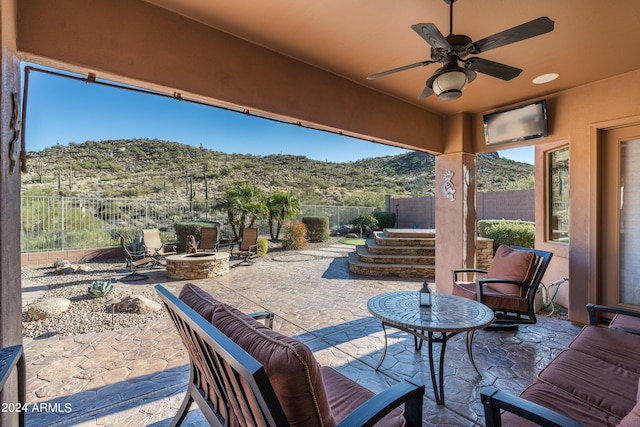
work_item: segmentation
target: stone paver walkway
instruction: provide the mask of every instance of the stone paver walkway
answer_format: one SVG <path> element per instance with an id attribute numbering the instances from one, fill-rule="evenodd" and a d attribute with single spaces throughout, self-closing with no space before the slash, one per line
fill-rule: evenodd
<path id="1" fill-rule="evenodd" d="M 579 328 L 559 319 L 542 317 L 537 325 L 522 326 L 518 332 L 479 332 L 475 338 L 474 356 L 483 377 L 477 375 L 467 357 L 463 335 L 453 338 L 448 345 L 445 366 L 446 406 L 436 406 L 431 388 L 426 347 L 420 352 L 413 351 L 413 337 L 391 330 L 387 356 L 379 372 L 373 370 L 382 354 L 383 335 L 380 323 L 369 314 L 366 307 L 368 299 L 379 293 L 397 290 L 418 290 L 421 280 L 362 277 L 349 272 L 347 257 L 310 256 L 293 261 L 261 260 L 250 266 L 235 266 L 224 276 L 194 282 L 223 301 L 245 312 L 271 310 L 277 314 L 274 329 L 305 342 L 312 350 L 321 364 L 333 366 L 347 376 L 377 392 L 404 378 L 425 382 L 427 389 L 424 408 L 424 425 L 474 426 L 483 424 L 479 390 L 490 384 L 517 394 L 533 380 L 535 374 L 577 334 Z M 30 411 L 27 415 L 27 426 L 168 426 L 181 403 L 189 373 L 187 355 L 170 320 L 164 319 L 139 327 L 99 334 L 34 340 L 25 339 L 28 379 L 28 401 L 32 408 L 43 407 L 43 411 Z M 163 273 L 157 272 L 152 278 L 177 294 L 185 282 L 163 280 Z M 207 425 L 199 411 L 194 409 L 182 425 L 193 426 Z"/>

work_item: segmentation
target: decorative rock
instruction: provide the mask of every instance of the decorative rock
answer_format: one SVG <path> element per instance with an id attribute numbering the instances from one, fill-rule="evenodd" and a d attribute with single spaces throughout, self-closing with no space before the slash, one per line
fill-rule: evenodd
<path id="1" fill-rule="evenodd" d="M 123 313 L 131 313 L 142 314 L 154 312 L 161 310 L 163 308 L 161 304 L 157 302 L 151 300 L 141 295 L 133 295 L 124 297 L 121 302 L 117 303 L 115 306 L 116 311 Z"/>
<path id="2" fill-rule="evenodd" d="M 71 274 L 76 272 L 76 267 L 70 264 L 67 265 L 62 267 L 55 268 L 54 273 L 59 274 Z"/>
<path id="3" fill-rule="evenodd" d="M 72 264 L 67 260 L 56 260 L 53 265 L 54 268 L 57 269 L 66 267 Z"/>
<path id="4" fill-rule="evenodd" d="M 355 233 L 347 233 L 345 237 L 348 238 L 359 238 L 359 235 Z"/>
<path id="5" fill-rule="evenodd" d="M 59 297 L 54 297 L 50 298 L 46 298 L 31 305 L 31 306 L 28 310 L 28 317 L 33 320 L 40 320 L 52 317 L 57 317 L 69 309 L 71 301 L 65 298 Z"/>

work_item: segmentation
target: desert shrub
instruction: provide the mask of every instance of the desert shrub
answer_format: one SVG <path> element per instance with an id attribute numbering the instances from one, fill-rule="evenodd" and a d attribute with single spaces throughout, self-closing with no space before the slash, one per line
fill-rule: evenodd
<path id="1" fill-rule="evenodd" d="M 187 235 L 193 235 L 197 241 L 201 241 L 201 233 L 200 231 L 202 227 L 217 227 L 220 233 L 220 225 L 218 222 L 210 221 L 188 221 L 183 222 L 175 222 L 174 227 L 179 248 L 182 250 L 186 250 Z"/>
<path id="2" fill-rule="evenodd" d="M 391 228 L 395 227 L 396 218 L 396 214 L 394 212 L 382 211 L 377 211 L 372 213 L 372 215 L 377 221 L 377 225 L 379 229 Z"/>
<path id="3" fill-rule="evenodd" d="M 370 214 L 362 214 L 352 220 L 352 224 L 358 234 L 362 237 L 368 237 L 371 235 L 371 231 L 378 227 L 378 221 Z"/>
<path id="4" fill-rule="evenodd" d="M 307 227 L 303 222 L 299 221 L 293 222 L 287 222 L 284 227 L 283 239 L 281 241 L 284 248 L 289 249 L 299 249 L 303 247 L 306 243 Z"/>
<path id="5" fill-rule="evenodd" d="M 259 257 L 265 257 L 268 251 L 268 242 L 267 240 L 263 238 L 259 238 L 257 241 L 257 256 Z"/>
<path id="6" fill-rule="evenodd" d="M 307 239 L 312 242 L 323 242 L 329 240 L 329 218 L 324 216 L 306 216 L 302 218 L 302 222 L 305 224 L 307 231 Z"/>
<path id="7" fill-rule="evenodd" d="M 478 226 L 478 236 L 481 237 L 487 237 L 486 235 L 486 231 L 488 228 L 492 226 L 507 220 L 491 219 L 482 219 L 484 220 L 479 220 L 477 224 Z"/>
<path id="8" fill-rule="evenodd" d="M 502 220 L 492 225 L 484 230 L 485 237 L 493 240 L 493 247 L 494 253 L 501 244 L 512 246 L 517 246 L 533 248 L 535 244 L 535 226 L 534 222 L 506 220 Z"/>

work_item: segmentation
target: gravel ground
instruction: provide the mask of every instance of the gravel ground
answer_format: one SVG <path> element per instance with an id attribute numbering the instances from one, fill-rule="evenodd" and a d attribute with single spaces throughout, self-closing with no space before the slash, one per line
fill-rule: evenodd
<path id="1" fill-rule="evenodd" d="M 27 266 L 22 268 L 22 279 L 39 284 L 49 285 L 49 289 L 43 297 L 39 298 L 36 302 L 48 297 L 63 297 L 69 299 L 71 303 L 69 310 L 58 317 L 39 320 L 30 320 L 27 314 L 29 306 L 23 308 L 23 337 L 42 338 L 57 335 L 63 336 L 103 332 L 142 324 L 166 316 L 166 312 L 162 310 L 147 314 L 116 313 L 112 315 L 111 308 L 104 303 L 113 298 L 122 298 L 128 295 L 141 295 L 160 303 L 151 285 L 142 287 L 132 288 L 125 284 L 118 282 L 114 284 L 114 289 L 107 297 L 93 298 L 87 297 L 87 289 L 94 280 L 108 279 L 122 273 L 124 268 L 124 262 L 120 260 L 105 260 L 98 262 L 82 262 L 83 266 L 88 267 L 91 271 L 66 274 L 55 274 L 53 266 Z"/>

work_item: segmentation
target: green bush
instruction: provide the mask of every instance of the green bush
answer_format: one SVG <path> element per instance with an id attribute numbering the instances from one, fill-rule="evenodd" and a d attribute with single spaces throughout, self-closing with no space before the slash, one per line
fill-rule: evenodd
<path id="1" fill-rule="evenodd" d="M 306 226 L 307 232 L 307 239 L 312 242 L 323 242 L 329 240 L 329 218 L 322 216 L 307 216 L 302 218 L 302 222 Z"/>
<path id="2" fill-rule="evenodd" d="M 265 257 L 268 251 L 268 242 L 267 240 L 263 238 L 259 238 L 257 241 L 257 256 L 259 257 Z"/>
<path id="3" fill-rule="evenodd" d="M 391 228 L 395 228 L 396 219 L 396 215 L 394 212 L 382 211 L 375 211 L 372 215 L 377 221 L 377 225 L 379 229 Z"/>
<path id="4" fill-rule="evenodd" d="M 503 222 L 507 220 L 491 219 L 486 219 L 482 220 L 478 220 L 478 236 L 481 237 L 487 237 L 486 234 L 486 230 L 494 225 L 495 225 Z"/>
<path id="5" fill-rule="evenodd" d="M 187 235 L 193 235 L 197 241 L 201 241 L 201 233 L 200 231 L 202 227 L 217 227 L 220 236 L 220 223 L 213 221 L 189 221 L 187 222 L 175 222 L 174 227 L 179 247 L 182 250 L 186 250 Z"/>
<path id="6" fill-rule="evenodd" d="M 370 214 L 362 214 L 352 220 L 352 224 L 358 234 L 362 237 L 370 237 L 372 231 L 378 227 L 378 223 L 377 219 Z"/>
<path id="7" fill-rule="evenodd" d="M 534 222 L 506 220 L 502 220 L 488 227 L 484 231 L 485 237 L 493 240 L 493 247 L 494 253 L 501 244 L 512 246 L 517 246 L 533 248 L 535 244 L 535 226 Z"/>
<path id="8" fill-rule="evenodd" d="M 300 221 L 290 222 L 285 223 L 283 237 L 281 241 L 284 248 L 289 249 L 301 249 L 306 244 L 306 240 L 307 230 L 306 225 Z"/>

